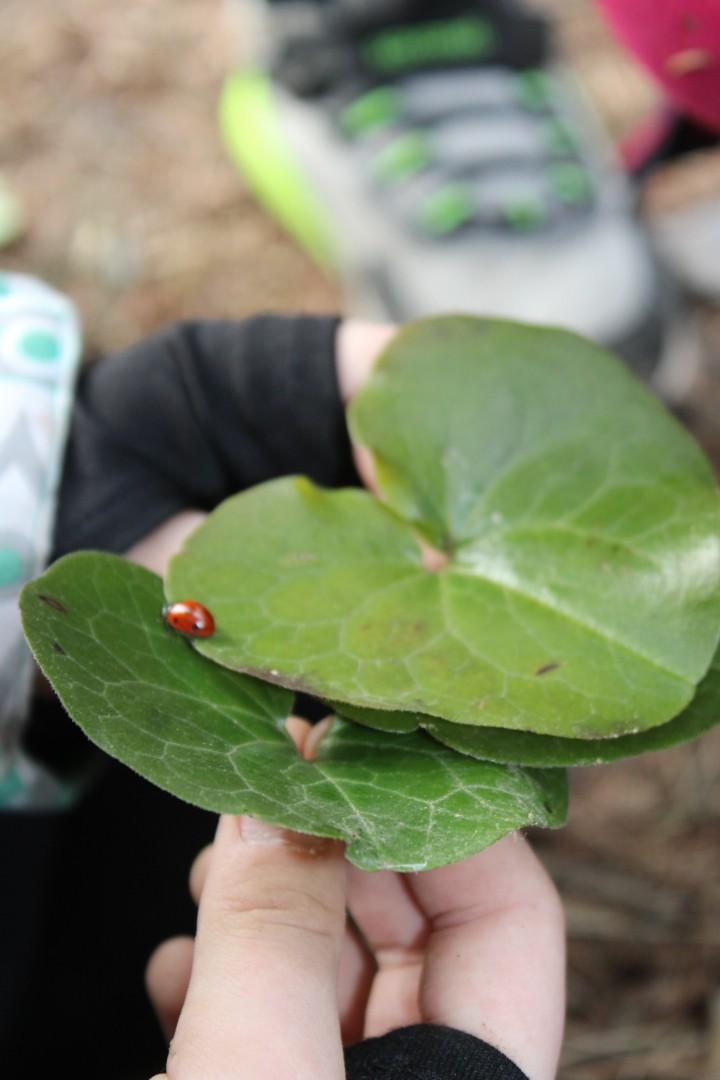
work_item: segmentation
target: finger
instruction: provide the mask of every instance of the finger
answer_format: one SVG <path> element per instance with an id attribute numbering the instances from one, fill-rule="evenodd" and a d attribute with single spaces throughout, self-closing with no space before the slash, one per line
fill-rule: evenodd
<path id="1" fill-rule="evenodd" d="M 343 1044 L 361 1040 L 366 1007 L 376 968 L 375 959 L 352 926 L 348 921 L 341 950 L 338 974 L 338 1006 Z M 195 902 L 199 903 L 210 860 L 213 845 L 207 845 L 196 858 L 191 869 L 190 890 Z M 177 1021 L 177 1014 L 173 1022 L 173 1031 Z"/>
<path id="2" fill-rule="evenodd" d="M 561 903 L 553 884 L 523 838 L 513 834 L 473 858 L 446 867 L 408 876 L 409 886 L 431 923 L 421 995 L 421 1011 L 428 1022 L 452 1026 L 480 1037 L 502 1050 L 533 1080 L 552 1080 L 556 1073 L 564 1020 L 564 921 Z"/>
<path id="3" fill-rule="evenodd" d="M 379 492 L 376 469 L 372 453 L 365 447 L 360 445 L 354 444 L 352 450 L 355 467 L 364 487 L 373 494 L 379 497 Z"/>
<path id="4" fill-rule="evenodd" d="M 380 871 L 369 873 L 350 865 L 348 869 L 348 907 L 356 923 L 379 962 L 383 959 L 385 952 L 405 948 L 417 948 L 422 946 L 429 930 L 429 923 L 420 906 L 410 890 L 404 877 L 392 871 Z"/>
<path id="5" fill-rule="evenodd" d="M 377 967 L 373 957 L 352 923 L 348 920 L 341 950 L 338 974 L 337 993 L 338 1007 L 343 1045 L 348 1045 L 361 1040 L 363 1036 L 365 1015 L 368 1001 Z"/>
<path id="6" fill-rule="evenodd" d="M 348 872 L 348 905 L 353 917 L 375 958 L 378 968 L 365 1009 L 364 1037 L 379 1036 L 394 1028 L 416 1023 L 420 1020 L 419 989 L 422 970 L 423 948 L 429 932 L 429 924 L 403 877 L 390 871 L 381 871 L 370 874 L 351 866 Z"/>
<path id="7" fill-rule="evenodd" d="M 174 1034 L 190 981 L 193 953 L 193 939 L 188 937 L 176 937 L 168 940 L 155 949 L 147 965 L 145 975 L 146 988 L 164 1035 L 169 1042 Z"/>
<path id="8" fill-rule="evenodd" d="M 203 848 L 196 857 L 191 868 L 189 880 L 189 886 L 191 895 L 196 905 L 199 905 L 210 862 L 213 844 L 210 844 Z"/>
<path id="9" fill-rule="evenodd" d="M 336 345 L 336 366 L 340 391 L 343 402 L 347 405 L 368 379 L 375 363 L 384 349 L 397 332 L 398 328 L 392 325 L 367 323 L 355 320 L 345 320 L 339 327 Z M 367 490 L 377 493 L 376 472 L 372 455 L 365 447 L 353 445 L 353 455 L 358 473 Z"/>
<path id="10" fill-rule="evenodd" d="M 352 926 L 348 921 L 341 951 L 338 974 L 338 1005 L 343 1043 L 348 1044 L 362 1039 L 365 1011 L 376 968 L 375 959 Z M 207 845 L 194 860 L 190 876 L 190 890 L 195 903 L 199 903 L 210 860 L 213 845 Z M 172 1032 L 176 1026 L 179 1008 L 176 1013 L 174 1001 L 171 1016 Z M 163 1030 L 167 1033 L 168 1024 L 163 1024 Z M 187 989 L 187 983 L 183 991 L 183 996 Z M 157 1011 L 158 1005 L 154 1002 Z"/>
<path id="11" fill-rule="evenodd" d="M 179 513 L 168 519 L 132 547 L 124 554 L 127 559 L 164 576 L 170 558 L 179 551 L 187 537 L 205 521 L 207 514 L 200 511 L 188 510 Z"/>
<path id="12" fill-rule="evenodd" d="M 310 761 L 315 760 L 321 743 L 326 734 L 330 731 L 335 721 L 335 717 L 331 715 L 326 717 L 311 727 L 309 729 L 303 741 L 301 748 L 301 753 L 305 760 Z"/>
<path id="13" fill-rule="evenodd" d="M 323 728 L 324 721 L 314 727 L 306 720 L 291 714 L 286 721 L 285 728 L 303 757 L 309 751 L 310 741 L 313 737 L 317 728 Z M 199 904 L 210 861 L 212 843 L 200 851 L 193 862 L 190 873 L 190 892 L 195 903 Z"/>
<path id="14" fill-rule="evenodd" d="M 306 719 L 292 715 L 288 717 L 285 724 L 286 730 L 295 744 L 301 756 L 303 755 L 305 744 L 312 730 L 312 726 Z"/>
<path id="15" fill-rule="evenodd" d="M 341 396 L 344 403 L 348 404 L 368 379 L 374 365 L 383 350 L 398 331 L 398 327 L 387 324 L 370 323 L 351 319 L 342 322 L 338 330 L 336 342 L 336 368 Z"/>
<path id="16" fill-rule="evenodd" d="M 194 941 L 190 938 L 174 938 L 165 942 L 155 950 L 147 966 L 145 976 L 147 991 L 164 1035 L 169 1043 L 173 1037 L 190 982 Z M 374 975 L 377 969 L 375 961 L 355 929 L 348 923 L 342 944 L 339 962 L 337 984 L 337 997 L 343 1045 L 358 1041 L 363 1037 L 365 1013 Z M 211 849 L 209 845 L 200 855 L 209 856 Z"/>
<path id="17" fill-rule="evenodd" d="M 345 865 L 342 845 L 336 841 L 310 837 L 269 826 L 250 818 L 223 817 L 220 821 L 201 898 L 192 977 L 168 1061 L 169 1080 L 197 1080 L 198 1076 L 244 1077 L 248 1076 L 295 1077 L 299 1080 L 341 1080 L 344 1074 L 336 992 L 338 963 L 345 922 Z"/>

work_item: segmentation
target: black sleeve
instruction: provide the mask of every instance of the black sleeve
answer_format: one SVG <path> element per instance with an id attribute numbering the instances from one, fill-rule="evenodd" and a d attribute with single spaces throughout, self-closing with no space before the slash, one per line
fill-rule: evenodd
<path id="1" fill-rule="evenodd" d="M 464 1032 L 447 1027 L 431 1025 L 415 1025 L 392 1031 L 382 1037 L 365 1040 L 345 1049 L 345 1061 L 347 1080 L 527 1080 L 526 1076 L 506 1057 L 492 1046 Z"/>
<path id="2" fill-rule="evenodd" d="M 335 369 L 336 318 L 260 316 L 243 322 L 198 322 L 173 325 L 139 344 L 86 370 L 80 379 L 64 463 L 52 559 L 73 550 L 96 548 L 121 553 L 174 513 L 187 508 L 210 509 L 236 491 L 280 475 L 305 474 L 326 487 L 357 483 Z"/>

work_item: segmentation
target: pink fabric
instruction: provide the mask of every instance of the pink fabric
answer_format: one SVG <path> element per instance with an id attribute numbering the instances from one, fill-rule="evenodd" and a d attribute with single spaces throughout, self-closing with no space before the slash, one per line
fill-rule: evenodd
<path id="1" fill-rule="evenodd" d="M 672 102 L 700 122 L 720 132 L 720 0 L 597 0 L 620 40 L 643 62 L 662 85 Z"/>

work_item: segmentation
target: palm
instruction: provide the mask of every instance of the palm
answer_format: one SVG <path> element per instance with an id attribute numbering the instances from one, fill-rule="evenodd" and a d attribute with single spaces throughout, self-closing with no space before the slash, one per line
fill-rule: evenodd
<path id="1" fill-rule="evenodd" d="M 542 868 L 521 836 L 510 836 L 471 859 L 435 870 L 403 875 L 387 872 L 371 874 L 349 867 L 348 905 L 353 923 L 346 937 L 340 966 L 339 1004 L 344 1042 L 380 1035 L 393 1028 L 419 1022 L 451 1026 L 478 1035 L 499 1046 L 518 1063 L 535 1061 L 538 1067 L 527 1073 L 534 1078 L 553 1077 L 562 1030 L 564 965 L 563 920 L 558 899 Z"/>

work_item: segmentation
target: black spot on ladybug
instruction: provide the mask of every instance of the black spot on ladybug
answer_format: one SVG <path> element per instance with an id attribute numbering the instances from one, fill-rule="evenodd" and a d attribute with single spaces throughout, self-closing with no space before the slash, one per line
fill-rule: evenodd
<path id="1" fill-rule="evenodd" d="M 68 614 L 68 609 L 57 599 L 46 594 L 38 594 L 38 599 L 44 604 L 52 609 L 64 614 Z"/>
<path id="2" fill-rule="evenodd" d="M 535 676 L 542 676 L 557 670 L 561 666 L 561 662 L 548 662 L 538 668 L 535 672 Z"/>
<path id="3" fill-rule="evenodd" d="M 57 641 L 53 641 L 52 646 L 54 652 L 60 655 L 67 655 L 65 650 L 61 644 Z"/>

